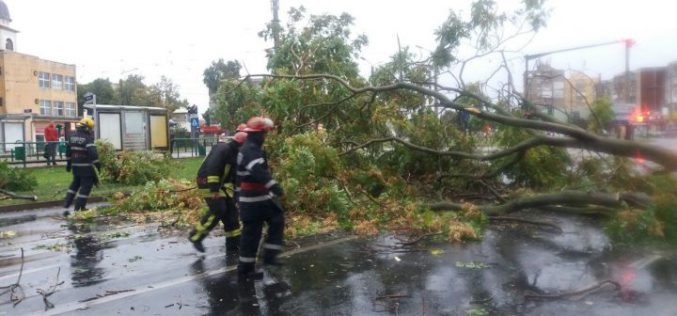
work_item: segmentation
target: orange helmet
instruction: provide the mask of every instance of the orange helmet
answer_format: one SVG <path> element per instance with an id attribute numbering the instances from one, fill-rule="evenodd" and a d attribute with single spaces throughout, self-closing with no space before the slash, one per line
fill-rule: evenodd
<path id="1" fill-rule="evenodd" d="M 271 130 L 275 127 L 273 122 L 270 118 L 262 117 L 251 117 L 253 118 L 249 119 L 246 125 L 247 127 L 243 130 L 246 132 L 256 132 L 267 131 Z"/>
<path id="2" fill-rule="evenodd" d="M 236 132 L 242 132 L 246 129 L 247 125 L 248 124 L 242 123 L 241 124 L 240 123 L 236 129 Z"/>
<path id="3" fill-rule="evenodd" d="M 233 136 L 233 140 L 241 144 L 245 142 L 247 138 L 247 133 L 243 132 L 238 132 Z"/>

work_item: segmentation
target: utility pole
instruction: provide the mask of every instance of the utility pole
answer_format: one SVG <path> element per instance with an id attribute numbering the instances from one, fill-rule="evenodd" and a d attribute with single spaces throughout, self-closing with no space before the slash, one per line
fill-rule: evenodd
<path id="1" fill-rule="evenodd" d="M 274 48 L 276 51 L 279 47 L 279 43 L 280 39 L 279 36 L 280 30 L 279 11 L 279 0 L 271 0 L 272 11 L 273 15 L 272 26 L 272 32 L 274 44 Z"/>
<path id="2" fill-rule="evenodd" d="M 624 96 L 625 102 L 630 103 L 634 102 L 630 99 L 630 85 L 631 79 L 630 72 L 629 67 L 630 69 L 629 63 L 630 49 L 635 43 L 635 41 L 631 39 L 626 39 L 625 41 L 624 39 L 625 47 L 625 91 Z"/>

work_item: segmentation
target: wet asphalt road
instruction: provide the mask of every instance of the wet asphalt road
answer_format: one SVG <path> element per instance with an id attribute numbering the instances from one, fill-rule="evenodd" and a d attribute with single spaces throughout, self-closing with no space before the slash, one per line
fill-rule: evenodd
<path id="1" fill-rule="evenodd" d="M 365 238 L 337 235 L 314 237 L 288 243 L 284 267 L 267 270 L 263 281 L 239 284 L 233 271 L 236 258 L 226 258 L 223 237 L 211 237 L 206 240 L 207 255 L 196 253 L 185 238 L 185 232 L 167 231 L 154 224 L 106 224 L 72 225 L 59 216 L 62 210 L 56 208 L 0 214 L 0 232 L 17 232 L 13 238 L 0 238 L 0 287 L 17 282 L 21 264 L 20 247 L 26 251 L 20 284 L 26 299 L 14 307 L 10 301 L 10 293 L 0 288 L 0 315 L 361 315 L 610 315 L 677 315 L 677 248 L 651 249 L 643 246 L 632 249 L 614 249 L 593 219 L 544 215 L 546 219 L 562 228 L 562 232 L 519 225 L 491 225 L 481 243 L 452 244 L 442 241 L 426 240 L 404 247 L 392 236 Z M 47 299 L 54 307 L 49 310 L 38 290 L 46 290 L 63 281 Z M 545 300 L 546 295 L 569 294 L 593 287 L 605 281 L 610 281 L 592 291 Z M 676 139 L 657 139 L 656 144 L 677 149 Z M 521 213 L 525 218 L 534 218 L 530 213 Z"/>
<path id="2" fill-rule="evenodd" d="M 166 232 L 154 225 L 107 224 L 74 226 L 58 217 L 59 208 L 25 212 L 0 214 L 0 230 L 17 232 L 16 238 L 0 239 L 0 287 L 16 282 L 20 267 L 19 248 L 25 249 L 25 263 L 20 283 L 26 296 L 24 301 L 12 308 L 9 292 L 0 295 L 0 315 L 385 315 L 677 315 L 677 254 L 674 250 L 640 249 L 620 252 L 612 250 L 608 240 L 591 220 L 583 218 L 551 216 L 551 220 L 563 229 L 562 233 L 512 225 L 492 225 L 482 242 L 453 245 L 443 241 L 424 241 L 404 247 L 392 236 L 365 239 L 346 236 L 314 237 L 288 244 L 286 266 L 267 271 L 263 281 L 239 284 L 233 271 L 235 259 L 225 257 L 222 237 L 213 237 L 206 240 L 207 256 L 196 253 L 180 232 Z M 554 300 L 525 299 L 525 295 L 561 293 L 585 289 L 604 280 L 611 280 L 623 285 L 620 291 L 607 284 L 594 293 Z M 60 281 L 64 281 L 48 299 L 55 307 L 46 311 L 42 297 L 35 292 L 39 289 L 46 290 L 56 282 L 57 271 Z"/>

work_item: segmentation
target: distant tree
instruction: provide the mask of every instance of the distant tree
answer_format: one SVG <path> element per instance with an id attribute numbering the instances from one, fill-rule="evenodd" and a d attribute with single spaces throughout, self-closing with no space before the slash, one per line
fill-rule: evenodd
<path id="1" fill-rule="evenodd" d="M 591 104 L 592 112 L 588 120 L 588 128 L 593 131 L 599 133 L 607 131 L 612 127 L 612 123 L 615 118 L 615 114 L 612 108 L 612 104 L 608 99 L 604 98 L 605 99 L 597 99 Z"/>
<path id="2" fill-rule="evenodd" d="M 223 59 L 219 59 L 218 61 L 212 62 L 210 66 L 203 72 L 204 77 L 203 81 L 208 88 L 210 96 L 216 93 L 219 87 L 221 80 L 226 79 L 235 79 L 240 77 L 241 64 L 236 60 L 232 60 L 225 63 Z"/>
<path id="3" fill-rule="evenodd" d="M 148 88 L 150 105 L 160 107 L 166 108 L 170 111 L 173 111 L 177 109 L 188 105 L 188 101 L 184 99 L 180 100 L 180 94 L 178 90 L 178 86 L 170 79 L 162 75 L 160 82 Z"/>
<path id="4" fill-rule="evenodd" d="M 202 115 L 202 116 L 205 121 L 207 125 L 215 125 L 220 124 L 220 120 L 219 120 L 215 110 L 213 109 L 215 108 L 208 108 Z"/>
<path id="5" fill-rule="evenodd" d="M 116 104 L 118 101 L 115 90 L 112 84 L 108 78 L 98 78 L 91 82 L 86 84 L 78 84 L 77 91 L 77 101 L 78 115 L 83 115 L 83 106 L 85 102 L 84 98 L 84 94 L 90 92 L 96 95 L 96 102 L 99 104 Z"/>
<path id="6" fill-rule="evenodd" d="M 84 97 L 85 93 L 90 92 L 96 94 L 97 104 L 114 104 L 144 106 L 151 106 L 167 108 L 170 112 L 179 108 L 188 106 L 188 100 L 181 98 L 178 87 L 172 80 L 163 75 L 158 83 L 148 86 L 144 82 L 144 76 L 134 74 L 129 76 L 125 79 L 121 79 L 115 87 L 109 79 L 99 78 L 89 83 L 78 85 L 78 106 L 79 114 L 82 115 L 82 106 L 85 102 Z"/>
<path id="7" fill-rule="evenodd" d="M 117 89 L 117 93 L 119 101 L 122 105 L 127 105 L 148 106 L 152 104 L 152 98 L 148 88 L 143 81 L 144 81 L 144 76 L 132 74 L 125 79 L 120 79 Z"/>
<path id="8" fill-rule="evenodd" d="M 81 105 L 85 103 L 84 94 L 90 92 L 96 95 L 97 103 L 102 104 L 113 104 L 117 102 L 116 94 L 112 84 L 109 79 L 99 78 L 91 82 L 86 84 L 78 84 L 77 95 L 78 104 Z"/>

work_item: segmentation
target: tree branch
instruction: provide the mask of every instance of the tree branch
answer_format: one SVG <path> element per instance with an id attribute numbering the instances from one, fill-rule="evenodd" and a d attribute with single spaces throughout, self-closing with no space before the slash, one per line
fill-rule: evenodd
<path id="1" fill-rule="evenodd" d="M 580 207 L 589 206 L 599 206 L 611 208 L 617 208 L 621 207 L 625 204 L 638 207 L 646 207 L 650 202 L 650 198 L 644 194 L 634 193 L 617 193 L 617 194 L 597 192 L 567 191 L 562 192 L 538 194 L 538 195 L 517 198 L 500 205 L 479 205 L 478 207 L 484 212 L 489 215 L 504 214 L 526 209 L 556 206 L 576 206 Z M 445 201 L 431 204 L 427 206 L 434 211 L 457 211 L 463 209 L 463 204 Z"/>
<path id="2" fill-rule="evenodd" d="M 465 111 L 476 117 L 514 127 L 540 130 L 562 134 L 572 138 L 536 138 L 530 141 L 544 145 L 575 148 L 581 148 L 604 152 L 615 155 L 627 157 L 634 157 L 639 154 L 645 159 L 655 162 L 670 170 L 677 170 L 677 153 L 654 145 L 623 140 L 603 138 L 574 126 L 556 123 L 537 121 L 484 111 L 473 107 L 469 108 L 451 101 L 446 95 L 415 84 L 400 82 L 384 86 L 356 88 L 352 86 L 345 80 L 335 75 L 323 74 L 316 74 L 299 76 L 259 74 L 261 75 L 250 75 L 244 78 L 254 77 L 252 76 L 304 80 L 332 80 L 337 82 L 353 93 L 357 94 L 367 92 L 377 93 L 405 89 L 417 92 L 438 99 L 441 106 L 461 111 Z M 494 104 L 481 98 L 460 89 L 452 89 L 460 93 L 464 93 L 481 101 L 484 106 L 497 108 Z M 467 152 L 460 155 L 467 156 Z M 459 154 L 448 154 L 453 156 Z"/>

